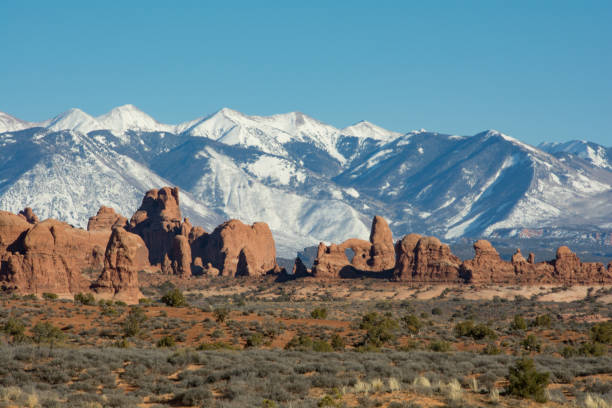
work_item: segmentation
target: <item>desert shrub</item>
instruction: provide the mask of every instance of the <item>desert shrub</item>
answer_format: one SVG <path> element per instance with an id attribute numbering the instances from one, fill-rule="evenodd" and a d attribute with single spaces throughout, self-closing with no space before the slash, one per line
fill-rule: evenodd
<path id="1" fill-rule="evenodd" d="M 523 358 L 517 361 L 515 365 L 510 367 L 507 379 L 509 383 L 507 391 L 509 394 L 524 398 L 531 398 L 538 402 L 546 402 L 546 388 L 549 382 L 549 373 L 538 372 L 532 359 L 527 358 Z"/>
<path id="2" fill-rule="evenodd" d="M 32 329 L 32 337 L 35 343 L 40 344 L 45 343 L 52 347 L 56 344 L 64 340 L 65 335 L 60 329 L 53 325 L 49 322 L 38 322 Z"/>
<path id="3" fill-rule="evenodd" d="M 230 312 L 228 308 L 224 307 L 214 308 L 213 314 L 215 318 L 215 319 L 218 323 L 222 323 L 226 320 L 229 315 Z"/>
<path id="4" fill-rule="evenodd" d="M 600 343 L 591 343 L 587 342 L 580 345 L 577 351 L 578 355 L 585 356 L 602 356 L 606 354 L 607 350 L 606 346 Z"/>
<path id="5" fill-rule="evenodd" d="M 263 335 L 260 333 L 254 333 L 247 338 L 246 342 L 246 346 L 249 347 L 257 347 L 263 344 Z"/>
<path id="6" fill-rule="evenodd" d="M 141 331 L 141 326 L 147 319 L 146 315 L 142 308 L 138 307 L 134 307 L 130 309 L 130 310 L 126 318 L 123 323 L 123 331 L 125 337 L 132 337 L 137 335 Z"/>
<path id="7" fill-rule="evenodd" d="M 205 386 L 197 386 L 199 387 L 189 389 L 181 393 L 176 396 L 176 400 L 180 401 L 183 405 L 194 406 L 200 406 L 208 401 L 212 399 L 212 394 L 209 389 Z"/>
<path id="8" fill-rule="evenodd" d="M 4 324 L 2 327 L 2 331 L 11 339 L 11 343 L 20 343 L 26 341 L 25 330 L 25 326 L 22 321 L 11 316 Z"/>
<path id="9" fill-rule="evenodd" d="M 93 305 L 96 303 L 94 297 L 92 293 L 85 293 L 87 294 L 82 293 L 78 293 L 74 295 L 74 302 L 77 303 L 84 305 Z"/>
<path id="10" fill-rule="evenodd" d="M 526 330 L 527 326 L 525 319 L 520 315 L 515 315 L 510 327 L 513 330 Z"/>
<path id="11" fill-rule="evenodd" d="M 43 299 L 49 300 L 53 300 L 58 299 L 58 295 L 54 293 L 44 292 L 42 295 Z"/>
<path id="12" fill-rule="evenodd" d="M 157 343 L 157 347 L 171 347 L 175 346 L 176 342 L 174 336 L 170 335 L 163 337 L 159 339 Z"/>
<path id="13" fill-rule="evenodd" d="M 494 343 L 490 343 L 486 345 L 482 352 L 482 354 L 489 355 L 497 355 L 501 353 L 501 351 L 498 346 Z"/>
<path id="14" fill-rule="evenodd" d="M 446 352 L 450 350 L 450 345 L 448 342 L 441 340 L 435 340 L 430 343 L 429 347 L 432 351 L 439 352 Z"/>
<path id="15" fill-rule="evenodd" d="M 307 351 L 312 349 L 313 343 L 312 339 L 308 335 L 300 334 L 295 336 L 286 344 L 285 349 L 290 350 Z"/>
<path id="16" fill-rule="evenodd" d="M 343 338 L 339 335 L 335 333 L 332 335 L 331 342 L 331 347 L 336 351 L 341 351 L 345 349 L 345 342 Z"/>
<path id="17" fill-rule="evenodd" d="M 495 332 L 490 328 L 484 324 L 480 324 L 474 325 L 473 321 L 469 320 L 456 324 L 454 330 L 456 337 L 472 337 L 473 339 L 480 340 L 486 338 L 495 339 L 497 336 Z"/>
<path id="18" fill-rule="evenodd" d="M 548 314 L 542 314 L 544 315 L 539 315 L 532 321 L 530 325 L 533 327 L 546 327 L 546 328 L 551 326 L 552 320 L 551 316 Z"/>
<path id="19" fill-rule="evenodd" d="M 375 347 L 380 347 L 391 340 L 395 339 L 395 333 L 399 327 L 398 323 L 389 313 L 382 315 L 376 312 L 370 312 L 363 316 L 359 328 L 367 331 L 366 337 L 364 341 L 364 345 L 372 345 Z"/>
<path id="20" fill-rule="evenodd" d="M 324 340 L 315 340 L 313 343 L 312 347 L 313 351 L 318 352 L 330 352 L 334 351 L 333 347 L 327 342 Z"/>
<path id="21" fill-rule="evenodd" d="M 311 317 L 314 319 L 324 319 L 327 317 L 328 313 L 327 309 L 323 307 L 319 308 L 315 308 L 311 313 Z"/>
<path id="22" fill-rule="evenodd" d="M 534 334 L 530 334 L 524 338 L 521 343 L 521 346 L 526 350 L 532 352 L 530 351 L 539 352 L 541 349 L 541 343 L 537 336 L 533 335 Z"/>
<path id="23" fill-rule="evenodd" d="M 412 314 L 410 314 L 403 317 L 402 320 L 403 323 L 405 328 L 412 334 L 418 334 L 423 325 L 423 324 L 416 315 Z"/>
<path id="24" fill-rule="evenodd" d="M 612 344 L 612 321 L 598 323 L 592 326 L 591 331 L 591 337 L 594 342 L 606 344 Z"/>
<path id="25" fill-rule="evenodd" d="M 434 307 L 433 309 L 432 307 L 431 314 L 434 315 L 442 315 L 442 309 L 438 307 Z"/>
<path id="26" fill-rule="evenodd" d="M 173 288 L 164 294 L 160 300 L 168 306 L 174 307 L 178 307 L 187 306 L 187 303 L 183 294 L 178 288 Z"/>
<path id="27" fill-rule="evenodd" d="M 152 303 L 152 300 L 150 298 L 144 297 L 139 299 L 139 304 L 143 305 L 147 305 Z"/>
<path id="28" fill-rule="evenodd" d="M 214 342 L 212 343 L 204 343 L 200 344 L 197 348 L 197 350 L 203 351 L 212 350 L 232 350 L 236 348 L 227 343 L 223 342 Z"/>

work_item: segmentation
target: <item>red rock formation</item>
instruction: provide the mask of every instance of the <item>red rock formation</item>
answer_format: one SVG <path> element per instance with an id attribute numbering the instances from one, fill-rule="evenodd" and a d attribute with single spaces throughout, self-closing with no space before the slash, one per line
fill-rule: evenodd
<path id="1" fill-rule="evenodd" d="M 187 237 L 183 235 L 178 235 L 174 237 L 171 253 L 171 266 L 173 274 L 183 277 L 189 277 L 192 275 L 191 264 L 192 258 L 190 245 Z"/>
<path id="2" fill-rule="evenodd" d="M 373 220 L 371 228 L 370 241 L 371 245 L 368 263 L 371 270 L 388 270 L 394 268 L 396 260 L 392 233 L 385 219 L 379 216 L 375 216 Z"/>
<path id="3" fill-rule="evenodd" d="M 27 222 L 31 224 L 35 224 L 39 222 L 38 218 L 30 207 L 26 207 L 24 210 L 20 211 L 18 215 L 23 217 Z"/>
<path id="4" fill-rule="evenodd" d="M 128 231 L 139 235 L 144 241 L 149 251 L 149 260 L 151 264 L 158 264 L 162 262 L 165 255 L 171 251 L 175 235 L 181 234 L 182 229 L 181 216 L 179 205 L 179 188 L 164 187 L 158 190 L 154 189 L 150 190 L 146 193 L 141 205 L 137 212 L 131 218 Z"/>
<path id="5" fill-rule="evenodd" d="M 127 227 L 127 219 L 121 215 L 116 213 L 113 208 L 102 206 L 98 211 L 96 215 L 89 218 L 87 229 L 89 231 L 111 231 L 113 227 L 118 226 L 123 227 Z"/>
<path id="6" fill-rule="evenodd" d="M 192 243 L 192 255 L 202 258 L 203 263 L 210 263 L 212 267 L 218 269 L 223 276 L 235 276 L 239 275 L 260 276 L 276 269 L 276 256 L 274 240 L 268 225 L 264 223 L 255 223 L 251 226 L 243 224 L 240 220 L 230 220 L 218 226 L 211 234 L 202 235 Z"/>
<path id="7" fill-rule="evenodd" d="M 292 271 L 292 277 L 297 278 L 312 276 L 303 262 L 300 257 L 296 257 L 294 263 L 294 265 Z"/>
<path id="8" fill-rule="evenodd" d="M 461 264 L 461 260 L 451 253 L 449 246 L 441 243 L 437 238 L 431 237 L 422 237 L 416 234 L 409 234 L 396 243 L 396 255 L 397 259 L 394 274 L 394 280 L 413 282 L 422 282 L 455 283 L 459 282 L 459 269 Z"/>
<path id="9" fill-rule="evenodd" d="M 317 256 L 313 265 L 312 274 L 318 278 L 331 279 L 361 275 L 369 275 L 390 270 L 395 266 L 395 250 L 393 244 L 391 231 L 386 221 L 381 217 L 375 216 L 373 220 L 369 242 L 355 238 L 349 239 L 340 244 L 332 244 L 328 246 L 322 243 L 319 244 Z M 347 253 L 349 249 L 352 254 L 352 259 L 348 260 Z"/>
<path id="10" fill-rule="evenodd" d="M 128 232 L 121 227 L 115 227 L 106 248 L 104 259 L 104 269 L 98 278 L 91 286 L 94 291 L 104 297 L 112 297 L 130 303 L 137 303 L 141 295 L 138 282 L 138 272 L 143 269 L 149 266 L 148 258 L 149 258 L 147 247 L 142 239 L 137 235 Z"/>
<path id="11" fill-rule="evenodd" d="M 25 217 L 20 216 L 6 211 L 0 211 L 0 248 L 3 253 L 8 247 L 16 242 L 18 238 L 32 227 L 32 224 L 26 221 Z"/>
<path id="12" fill-rule="evenodd" d="M 103 264 L 103 254 L 109 234 L 104 232 L 90 232 L 74 228 L 67 224 L 56 220 L 49 219 L 33 225 L 28 224 L 31 228 L 20 233 L 14 241 L 6 247 L 1 257 L 0 280 L 5 288 L 13 289 L 21 293 L 36 293 L 51 292 L 60 295 L 68 295 L 82 291 L 87 291 L 89 286 L 89 279 L 81 272 L 100 270 Z M 4 216 L 6 231 L 0 227 L 2 237 L 14 237 L 19 228 L 15 228 L 16 224 L 6 223 L 11 217 Z M 13 221 L 20 216 L 14 216 Z"/>
<path id="13" fill-rule="evenodd" d="M 557 251 L 555 260 L 550 263 L 554 266 L 554 276 L 555 280 L 568 284 L 605 283 L 612 283 L 612 272 L 601 263 L 582 263 L 577 255 L 565 246 L 560 246 Z"/>
<path id="14" fill-rule="evenodd" d="M 475 256 L 473 260 L 467 260 L 463 262 L 460 272 L 460 276 L 467 282 L 475 284 L 502 283 L 514 283 L 516 278 L 515 269 L 511 263 L 503 261 L 493 246 L 487 240 L 479 240 L 474 243 Z"/>

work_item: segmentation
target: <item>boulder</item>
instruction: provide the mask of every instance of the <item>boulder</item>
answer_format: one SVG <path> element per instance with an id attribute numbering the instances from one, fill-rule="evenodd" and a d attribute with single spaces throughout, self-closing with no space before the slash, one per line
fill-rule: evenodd
<path id="1" fill-rule="evenodd" d="M 104 269 L 98 278 L 91 286 L 93 290 L 102 296 L 115 298 L 130 303 L 137 303 L 139 298 L 142 296 L 139 289 L 138 274 L 139 271 L 149 266 L 148 257 L 148 251 L 144 242 L 140 236 L 127 232 L 123 227 L 115 227 L 106 248 L 104 259 Z"/>
<path id="2" fill-rule="evenodd" d="M 87 229 L 89 231 L 111 231 L 113 227 L 118 226 L 123 227 L 127 227 L 127 218 L 126 218 L 119 214 L 117 214 L 113 208 L 102 206 L 98 211 L 96 215 L 89 218 Z"/>

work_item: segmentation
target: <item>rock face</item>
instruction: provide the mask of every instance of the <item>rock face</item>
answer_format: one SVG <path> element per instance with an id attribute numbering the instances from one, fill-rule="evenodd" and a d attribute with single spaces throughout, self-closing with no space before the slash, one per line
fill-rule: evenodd
<path id="1" fill-rule="evenodd" d="M 20 216 L 4 213 L 0 219 L 0 235 L 4 243 L 14 240 L 4 248 L 1 256 L 0 281 L 5 288 L 15 290 L 21 293 L 36 293 L 51 292 L 60 295 L 68 295 L 82 291 L 87 291 L 89 287 L 89 280 L 82 272 L 87 271 L 95 273 L 102 269 L 104 250 L 110 234 L 105 232 L 90 232 L 74 228 L 65 223 L 50 219 L 33 224 L 21 220 Z"/>
<path id="2" fill-rule="evenodd" d="M 173 274 L 183 277 L 190 277 L 192 274 L 191 266 L 192 260 L 190 244 L 187 237 L 183 235 L 178 235 L 174 237 L 171 253 L 171 266 Z"/>
<path id="3" fill-rule="evenodd" d="M 488 240 L 479 240 L 474 244 L 475 256 L 473 260 L 467 260 L 461 265 L 460 275 L 465 281 L 476 284 L 493 283 L 510 283 L 515 282 L 515 270 L 512 264 L 501 259 L 498 253 Z"/>
<path id="4" fill-rule="evenodd" d="M 132 217 L 129 224 L 128 231 L 139 235 L 145 243 L 149 251 L 149 260 L 151 264 L 160 264 L 163 260 L 165 255 L 169 253 L 172 249 L 174 237 L 180 234 L 182 229 L 181 216 L 179 205 L 179 188 L 164 187 L 158 190 L 154 189 L 147 191 L 140 207 Z"/>
<path id="5" fill-rule="evenodd" d="M 35 224 L 39 222 L 38 218 L 30 207 L 26 207 L 24 210 L 20 211 L 18 215 L 23 217 L 27 222 L 31 224 Z"/>
<path id="6" fill-rule="evenodd" d="M 211 268 L 204 268 L 209 275 L 215 269 L 219 270 L 222 276 L 261 276 L 277 269 L 275 246 L 271 231 L 266 223 L 255 223 L 250 226 L 245 224 L 238 220 L 230 220 L 218 226 L 211 234 L 203 234 L 192 242 L 192 255 L 201 258 L 204 264 L 211 263 Z"/>
<path id="7" fill-rule="evenodd" d="M 139 289 L 138 278 L 138 272 L 144 268 L 150 266 L 148 260 L 149 256 L 147 248 L 143 240 L 137 235 L 127 232 L 123 227 L 114 227 L 104 255 L 104 269 L 98 278 L 91 286 L 94 291 L 105 297 L 113 297 L 131 303 L 136 303 L 142 296 Z"/>
<path id="8" fill-rule="evenodd" d="M 447 244 L 442 244 L 437 238 L 431 237 L 422 237 L 416 234 L 409 234 L 397 242 L 395 251 L 397 260 L 394 272 L 394 279 L 399 281 L 416 282 L 426 282 L 455 283 L 459 282 L 459 271 L 461 264 L 461 260 L 451 253 L 450 249 Z"/>
<path id="9" fill-rule="evenodd" d="M 294 263 L 294 265 L 292 271 L 292 275 L 295 279 L 296 278 L 311 276 L 311 275 L 307 268 L 303 262 L 300 257 L 296 257 Z"/>
<path id="10" fill-rule="evenodd" d="M 564 246 L 558 248 L 556 255 L 556 259 L 550 262 L 554 267 L 554 278 L 567 284 L 588 283 L 603 283 L 612 282 L 612 272 L 601 263 L 582 263 L 577 255 L 571 251 L 568 247 Z"/>
<path id="11" fill-rule="evenodd" d="M 87 229 L 89 231 L 111 231 L 113 227 L 118 226 L 123 227 L 127 227 L 127 218 L 126 218 L 115 212 L 113 208 L 102 206 L 98 211 L 96 215 L 89 218 Z"/>
<path id="12" fill-rule="evenodd" d="M 373 220 L 369 242 L 364 240 L 353 238 L 338 244 L 332 244 L 328 246 L 322 243 L 319 244 L 317 255 L 313 267 L 312 272 L 315 277 L 331 279 L 382 272 L 390 270 L 395 266 L 395 252 L 391 232 L 387 223 L 382 217 L 376 216 Z M 352 254 L 352 260 L 348 258 L 347 253 Z"/>

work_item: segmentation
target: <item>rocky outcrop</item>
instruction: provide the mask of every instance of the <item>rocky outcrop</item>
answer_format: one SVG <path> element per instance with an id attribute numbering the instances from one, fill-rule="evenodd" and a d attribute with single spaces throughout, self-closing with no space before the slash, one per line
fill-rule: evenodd
<path id="1" fill-rule="evenodd" d="M 186 278 L 192 275 L 191 265 L 192 261 L 191 248 L 187 237 L 183 235 L 178 235 L 174 237 L 170 258 L 172 273 L 179 276 Z"/>
<path id="2" fill-rule="evenodd" d="M 312 273 L 315 277 L 332 279 L 344 277 L 360 276 L 368 276 L 393 269 L 395 265 L 395 252 L 391 232 L 387 223 L 382 217 L 376 216 L 373 220 L 369 242 L 364 240 L 354 238 L 347 240 L 340 244 L 332 244 L 328 246 L 322 243 L 319 244 L 317 255 L 313 266 Z M 350 261 L 347 252 L 351 257 Z"/>
<path id="3" fill-rule="evenodd" d="M 498 253 L 488 240 L 477 240 L 474 245 L 475 255 L 473 259 L 464 261 L 460 269 L 460 276 L 466 281 L 474 284 L 497 283 L 510 283 L 514 282 L 516 277 L 514 268 L 512 264 L 501 259 Z"/>
<path id="4" fill-rule="evenodd" d="M 142 297 L 139 289 L 138 276 L 139 271 L 149 266 L 148 260 L 149 256 L 147 248 L 144 242 L 140 236 L 127 232 L 123 227 L 115 227 L 113 231 L 105 251 L 104 260 L 104 269 L 98 278 L 91 286 L 94 291 L 103 297 L 112 297 L 130 303 L 137 303 L 139 298 Z"/>
<path id="5" fill-rule="evenodd" d="M 395 251 L 397 260 L 394 272 L 394 279 L 399 281 L 416 282 L 459 283 L 459 271 L 461 264 L 461 260 L 452 253 L 447 245 L 440 242 L 437 238 L 431 237 L 422 237 L 416 234 L 408 234 L 396 243 Z"/>
<path id="6" fill-rule="evenodd" d="M 171 250 L 175 236 L 180 234 L 182 226 L 180 209 L 179 208 L 179 188 L 164 187 L 158 190 L 154 189 L 150 190 L 146 193 L 141 205 L 137 211 L 130 220 L 129 224 L 128 231 L 139 235 L 145 243 L 149 252 L 149 260 L 151 264 L 160 264 L 164 258 Z"/>
<path id="7" fill-rule="evenodd" d="M 65 223 L 50 219 L 32 225 L 25 221 L 31 228 L 23 231 L 15 238 L 17 234 L 25 225 L 16 220 L 22 217 L 3 214 L 0 221 L 4 220 L 4 225 L 0 225 L 0 236 L 7 240 L 14 239 L 4 250 L 1 256 L 0 279 L 3 287 L 23 293 L 36 293 L 51 292 L 60 295 L 68 295 L 82 291 L 88 291 L 90 279 L 83 272 L 95 273 L 103 268 L 104 250 L 110 233 L 102 232 L 90 232 L 74 228 Z"/>
<path id="8" fill-rule="evenodd" d="M 20 211 L 18 215 L 24 218 L 27 222 L 31 224 L 35 224 L 39 222 L 38 218 L 30 207 L 26 207 L 24 210 Z"/>
<path id="9" fill-rule="evenodd" d="M 612 283 L 612 272 L 601 263 L 582 263 L 577 255 L 571 251 L 568 247 L 563 246 L 558 248 L 556 255 L 556 259 L 551 262 L 554 267 L 554 278 L 566 284 L 591 283 Z"/>
<path id="10" fill-rule="evenodd" d="M 311 275 L 306 266 L 303 262 L 300 257 L 296 257 L 294 263 L 294 265 L 292 271 L 292 277 L 297 278 L 306 277 Z"/>
<path id="11" fill-rule="evenodd" d="M 271 231 L 266 223 L 255 223 L 250 226 L 245 224 L 238 220 L 230 220 L 218 226 L 211 234 L 203 234 L 192 242 L 192 256 L 201 258 L 203 263 L 212 265 L 205 273 L 210 274 L 213 268 L 218 270 L 222 276 L 261 276 L 277 269 L 275 245 Z"/>
<path id="12" fill-rule="evenodd" d="M 127 219 L 121 215 L 116 213 L 113 208 L 102 206 L 98 211 L 96 215 L 89 218 L 87 229 L 89 231 L 111 231 L 113 227 L 119 226 L 120 227 L 127 227 Z"/>

